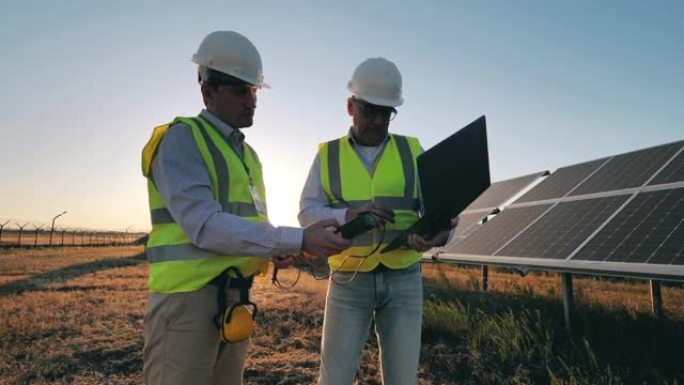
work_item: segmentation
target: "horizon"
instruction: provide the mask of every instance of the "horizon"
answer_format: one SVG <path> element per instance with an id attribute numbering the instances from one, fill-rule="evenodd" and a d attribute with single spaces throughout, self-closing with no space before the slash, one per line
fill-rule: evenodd
<path id="1" fill-rule="evenodd" d="M 10 218 L 44 224 L 63 211 L 69 212 L 59 219 L 59 225 L 145 233 L 150 229 L 146 182 L 139 170 L 140 152 L 155 126 L 179 116 L 195 115 L 203 108 L 191 58 L 204 36 L 214 30 L 234 30 L 247 36 L 261 53 L 266 81 L 274 88 L 260 91 L 254 126 L 243 131 L 263 162 L 271 222 L 277 225 L 297 225 L 299 196 L 319 143 L 346 134 L 351 119 L 345 114 L 346 83 L 357 64 L 369 57 L 383 56 L 396 63 L 403 77 L 405 102 L 389 131 L 418 137 L 426 150 L 482 114 L 487 116 L 492 182 L 681 140 L 684 94 L 684 3 L 670 1 L 648 4 L 635 1 L 561 4 L 524 2 L 397 4 L 388 1 L 324 4 L 304 1 L 286 4 L 274 0 L 251 4 L 202 3 L 211 13 L 198 18 L 187 17 L 201 7 L 173 1 L 160 10 L 156 3 L 140 4 L 130 1 L 111 3 L 26 1 L 9 3 L 0 18 L 5 33 L 0 38 L 7 57 L 0 66 L 7 79 L 2 97 L 3 139 L 0 143 L 0 198 L 0 225 Z"/>

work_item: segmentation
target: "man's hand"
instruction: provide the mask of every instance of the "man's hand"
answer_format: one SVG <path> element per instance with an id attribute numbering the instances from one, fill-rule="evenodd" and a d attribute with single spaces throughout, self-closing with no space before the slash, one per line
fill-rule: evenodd
<path id="1" fill-rule="evenodd" d="M 420 252 L 424 252 L 434 247 L 442 246 L 445 244 L 449 237 L 451 230 L 446 230 L 441 232 L 440 232 L 433 238 L 429 240 L 426 240 L 421 236 L 417 234 L 409 234 L 408 239 L 408 244 L 410 248 L 416 251 Z"/>
<path id="2" fill-rule="evenodd" d="M 279 269 L 289 268 L 297 262 L 297 260 L 294 256 L 290 255 L 286 255 L 284 256 L 280 256 L 272 257 L 272 261 L 273 261 L 275 267 Z"/>
<path id="3" fill-rule="evenodd" d="M 357 208 L 349 208 L 346 210 L 345 217 L 346 222 L 348 222 L 356 217 L 359 213 L 364 212 L 370 212 L 375 216 L 377 221 L 377 225 L 381 225 L 387 222 L 394 223 L 394 214 L 393 210 L 389 208 L 378 203 L 371 202 L 361 207 Z"/>
<path id="4" fill-rule="evenodd" d="M 351 246 L 351 240 L 344 239 L 329 228 L 335 228 L 337 224 L 337 220 L 333 219 L 326 219 L 314 223 L 304 229 L 304 234 L 301 249 L 303 253 L 315 255 L 314 256 L 326 258 L 331 255 L 337 254 L 343 250 Z"/>

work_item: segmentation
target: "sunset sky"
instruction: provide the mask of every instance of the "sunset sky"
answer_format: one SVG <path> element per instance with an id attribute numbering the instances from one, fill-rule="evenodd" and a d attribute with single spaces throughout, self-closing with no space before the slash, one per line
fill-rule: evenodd
<path id="1" fill-rule="evenodd" d="M 58 220 L 61 225 L 84 228 L 142 231 L 150 228 L 145 181 L 140 172 L 140 151 L 154 127 L 178 116 L 196 115 L 203 107 L 191 58 L 204 36 L 214 30 L 235 30 L 247 36 L 259 49 L 264 63 L 264 76 L 273 89 L 260 91 L 254 126 L 245 130 L 248 142 L 259 152 L 265 171 L 269 209 L 273 224 L 295 225 L 300 192 L 319 143 L 345 134 L 351 121 L 345 112 L 346 84 L 356 65 L 368 57 L 382 56 L 395 62 L 403 75 L 405 101 L 389 130 L 419 137 L 426 149 L 481 115 L 487 115 L 491 172 L 495 181 L 684 138 L 684 1 L 584 1 L 562 2 L 532 1 L 196 1 L 7 1 L 0 5 L 0 33 L 2 88 L 0 95 L 0 224 L 6 220 L 44 224 L 64 210 L 69 212 Z"/>

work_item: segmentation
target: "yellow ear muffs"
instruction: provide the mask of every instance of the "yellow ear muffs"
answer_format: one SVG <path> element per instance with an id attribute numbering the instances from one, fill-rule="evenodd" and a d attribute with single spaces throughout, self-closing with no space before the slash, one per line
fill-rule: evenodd
<path id="1" fill-rule="evenodd" d="M 248 303 L 238 303 L 234 305 L 229 309 L 225 310 L 221 318 L 221 326 L 220 330 L 223 341 L 228 342 L 238 342 L 246 339 L 250 337 L 254 329 L 254 316 L 256 312 L 256 305 L 250 302 Z"/>

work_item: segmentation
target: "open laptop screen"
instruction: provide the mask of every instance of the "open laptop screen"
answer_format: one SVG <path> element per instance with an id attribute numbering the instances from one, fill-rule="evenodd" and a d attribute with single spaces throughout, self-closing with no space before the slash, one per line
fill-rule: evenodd
<path id="1" fill-rule="evenodd" d="M 385 253 L 406 245 L 409 233 L 417 233 L 429 239 L 435 236 L 439 232 L 450 228 L 450 220 L 455 217 L 490 186 L 490 178 L 485 117 L 481 117 L 431 148 L 417 158 L 417 166 L 425 211 L 425 215 L 407 229 L 401 232 L 382 249 L 380 253 Z"/>
<path id="2" fill-rule="evenodd" d="M 442 218 L 452 218 L 456 216 L 484 191 L 490 184 L 490 178 L 485 116 L 482 116 L 431 148 L 416 159 L 426 215 Z"/>

